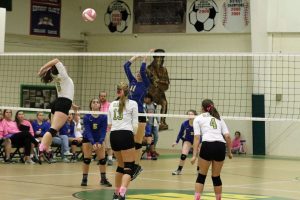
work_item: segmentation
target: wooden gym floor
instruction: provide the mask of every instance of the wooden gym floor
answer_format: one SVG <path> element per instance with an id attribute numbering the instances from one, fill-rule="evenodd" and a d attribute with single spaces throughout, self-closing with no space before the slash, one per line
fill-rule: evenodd
<path id="1" fill-rule="evenodd" d="M 99 185 L 99 174 L 96 162 L 91 163 L 89 178 L 87 187 L 81 187 L 80 184 L 82 175 L 81 168 L 81 162 L 75 163 L 61 163 L 37 165 L 11 164 L 6 164 L 0 163 L 0 199 L 7 200 L 69 200 L 73 199 L 106 200 L 112 199 L 112 192 L 111 188 L 106 188 Z M 281 200 L 290 199 L 300 199 L 300 159 L 282 158 L 256 157 L 246 155 L 240 155 L 231 160 L 226 159 L 221 176 L 223 183 L 223 200 L 236 199 L 250 200 L 253 199 Z M 176 199 L 189 200 L 193 200 L 194 188 L 194 184 L 196 177 L 196 166 L 192 166 L 188 159 L 181 175 L 172 177 L 171 172 L 177 168 L 179 152 L 169 152 L 161 150 L 161 156 L 157 161 L 147 160 L 140 161 L 144 170 L 138 178 L 132 182 L 127 196 L 127 200 L 172 200 Z M 205 191 L 203 199 L 210 200 L 214 199 L 212 183 L 209 174 L 206 180 Z M 115 166 L 107 168 L 107 175 L 109 180 L 113 183 Z"/>

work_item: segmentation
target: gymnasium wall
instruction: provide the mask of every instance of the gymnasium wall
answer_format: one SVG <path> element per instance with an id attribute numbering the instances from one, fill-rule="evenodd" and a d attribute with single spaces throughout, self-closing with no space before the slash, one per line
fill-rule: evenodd
<path id="1" fill-rule="evenodd" d="M 163 48 L 168 52 L 252 52 L 251 45 L 253 39 L 250 32 L 238 33 L 195 33 L 183 34 L 185 33 L 169 34 L 158 33 L 152 34 L 132 34 L 132 32 L 126 32 L 123 34 L 118 34 L 109 33 L 104 23 L 104 16 L 105 10 L 110 1 L 106 0 L 102 1 L 62 0 L 61 33 L 61 38 L 50 38 L 34 36 L 29 36 L 30 14 L 30 0 L 24 0 L 20 1 L 13 1 L 13 11 L 7 13 L 6 29 L 5 52 L 79 52 L 83 51 L 94 52 L 134 52 L 147 51 L 151 48 Z M 278 0 L 268 0 L 268 20 L 267 35 L 269 47 L 269 51 L 278 52 L 299 52 L 300 44 L 300 32 L 296 16 L 297 14 L 296 9 L 300 3 L 296 0 L 289 0 L 285 3 Z M 272 155 L 290 155 L 291 150 L 298 156 L 296 152 L 300 152 L 299 150 L 295 151 L 286 148 L 286 146 L 297 146 L 296 143 L 300 138 L 295 134 L 299 124 L 285 123 L 268 123 L 266 131 L 267 143 L 267 154 Z M 182 119 L 167 120 L 171 130 L 160 132 L 159 148 L 169 148 L 176 136 Z M 250 153 L 252 152 L 252 144 L 251 123 L 246 121 L 228 121 L 229 127 L 233 137 L 234 130 L 240 130 L 247 141 L 248 148 Z M 83 22 L 80 15 L 82 10 L 87 7 L 94 7 L 98 15 L 96 22 L 90 23 Z M 98 82 L 98 77 L 92 77 L 93 81 L 87 74 L 93 74 L 93 69 L 87 69 L 82 78 L 78 78 L 77 84 L 81 87 L 83 83 L 91 81 Z M 81 104 L 86 104 L 89 97 L 96 95 L 83 90 L 79 97 Z M 74 64 L 74 71 L 81 72 L 81 60 Z M 133 1 L 129 0 L 127 3 L 131 6 Z M 201 110 L 198 106 L 197 111 Z M 100 85 L 98 90 L 102 89 Z M 167 92 L 167 96 L 171 95 Z"/>

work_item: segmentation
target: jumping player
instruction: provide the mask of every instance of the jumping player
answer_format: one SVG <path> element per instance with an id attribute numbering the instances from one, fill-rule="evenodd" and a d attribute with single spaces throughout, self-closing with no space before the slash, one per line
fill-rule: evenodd
<path id="1" fill-rule="evenodd" d="M 72 109 L 77 110 L 79 107 L 72 103 L 74 95 L 74 85 L 72 80 L 69 76 L 64 65 L 57 59 L 53 59 L 45 64 L 43 67 L 41 67 L 38 73 L 39 77 L 41 77 L 41 81 L 46 84 L 55 81 L 58 98 L 52 103 L 51 112 L 53 116 L 51 122 L 51 126 L 49 130 L 45 133 L 42 139 L 41 143 L 39 147 L 39 158 L 41 159 L 42 155 L 48 162 L 49 158 L 45 154 L 49 152 L 49 148 L 52 142 L 52 137 L 55 136 L 60 129 L 66 122 L 68 117 L 69 111 L 72 106 Z"/>
<path id="2" fill-rule="evenodd" d="M 144 102 L 144 98 L 147 93 L 148 87 L 150 86 L 150 82 L 147 76 L 146 71 L 146 62 L 147 56 L 144 56 L 143 59 L 140 69 L 136 74 L 136 77 L 134 77 L 131 71 L 130 67 L 131 65 L 139 56 L 133 56 L 131 59 L 124 64 L 124 69 L 127 77 L 129 81 L 130 91 L 128 98 L 137 102 L 138 106 L 138 109 L 139 113 L 144 113 L 144 108 L 143 106 Z M 134 179 L 141 173 L 142 169 L 140 165 L 139 164 L 141 156 L 142 150 L 142 143 L 145 132 L 146 122 L 146 117 L 144 116 L 139 116 L 138 118 L 139 122 L 137 132 L 134 137 L 135 141 L 135 145 L 136 153 L 135 159 L 134 176 L 133 174 L 132 180 Z M 154 50 L 149 50 L 152 51 Z"/>

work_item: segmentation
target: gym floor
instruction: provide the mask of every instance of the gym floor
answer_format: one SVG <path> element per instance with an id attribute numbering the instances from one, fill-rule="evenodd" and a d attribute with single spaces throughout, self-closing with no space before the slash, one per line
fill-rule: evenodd
<path id="1" fill-rule="evenodd" d="M 38 165 L 10 164 L 0 164 L 0 199 L 11 200 L 33 200 L 60 199 L 69 200 L 74 199 L 99 200 L 108 200 L 112 199 L 112 188 L 106 188 L 99 185 L 99 172 L 95 161 L 91 163 L 89 178 L 87 187 L 81 187 L 80 184 L 82 176 L 81 167 L 81 162 L 75 163 L 59 163 Z M 300 159 L 265 157 L 256 157 L 248 155 L 237 155 L 232 160 L 226 159 L 221 176 L 223 184 L 223 200 L 236 199 L 250 200 L 255 199 L 277 200 L 296 199 L 300 199 Z M 193 200 L 194 188 L 194 183 L 196 179 L 196 166 L 192 166 L 187 159 L 181 175 L 170 175 L 177 168 L 180 152 L 160 150 L 161 155 L 157 161 L 147 160 L 140 161 L 144 170 L 136 180 L 131 183 L 126 200 L 172 200 L 176 199 L 189 200 Z M 214 200 L 214 194 L 210 174 L 208 174 L 205 185 L 203 199 L 208 200 Z M 110 182 L 114 183 L 114 178 L 115 162 L 113 166 L 107 166 L 107 176 Z"/>

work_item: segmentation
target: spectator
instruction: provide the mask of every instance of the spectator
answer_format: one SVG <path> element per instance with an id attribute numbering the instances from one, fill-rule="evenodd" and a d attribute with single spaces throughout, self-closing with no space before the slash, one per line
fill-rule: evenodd
<path id="1" fill-rule="evenodd" d="M 28 164 L 34 164 L 30 157 L 31 149 L 31 144 L 37 144 L 37 141 L 34 139 L 33 134 L 33 130 L 30 124 L 30 122 L 26 120 L 25 122 L 21 121 L 21 120 L 16 123 L 16 122 L 12 120 L 12 110 L 8 109 L 4 109 L 3 113 L 3 117 L 4 117 L 2 121 L 3 127 L 4 132 L 3 137 L 10 140 L 6 145 L 8 145 L 4 148 L 10 149 L 12 145 L 18 147 L 24 147 L 24 155 L 25 163 Z M 11 162 L 11 158 L 7 154 L 6 161 L 7 162 Z M 17 119 L 19 114 L 17 111 L 16 118 Z M 20 131 L 21 128 L 24 131 Z M 28 126 L 28 122 L 29 124 L 30 126 Z"/>
<path id="2" fill-rule="evenodd" d="M 32 124 L 33 129 L 34 133 L 34 137 L 37 138 L 41 139 L 46 132 L 50 127 L 50 123 L 48 121 L 44 120 L 44 113 L 42 112 L 37 112 L 36 116 L 36 120 L 33 121 Z"/>
<path id="3" fill-rule="evenodd" d="M 110 131 L 108 128 L 106 132 L 105 143 L 106 151 L 108 160 L 107 163 L 108 166 L 112 166 L 113 164 L 113 152 L 111 148 L 110 139 Z M 103 112 L 107 112 L 109 108 L 110 102 L 106 100 L 107 94 L 105 91 L 101 91 L 99 95 L 100 105 L 100 111 Z"/>
<path id="4" fill-rule="evenodd" d="M 76 150 L 77 147 L 82 144 L 83 132 L 80 116 L 80 114 L 76 112 L 73 116 L 73 121 L 75 126 L 74 127 L 74 134 L 75 138 L 71 141 L 71 150 L 73 154 L 71 158 L 71 162 L 72 161 L 76 162 L 77 161 Z M 70 137 L 69 140 L 71 139 Z"/>
<path id="5" fill-rule="evenodd" d="M 147 125 L 149 129 L 150 133 L 153 138 L 153 144 L 150 145 L 150 149 L 151 157 L 155 160 L 159 154 L 156 150 L 156 146 L 158 141 L 159 136 L 158 135 L 158 131 L 160 122 L 160 118 L 158 117 L 149 116 L 147 121 Z M 157 112 L 156 107 L 157 109 L 157 104 L 153 101 L 153 97 L 148 92 L 144 98 L 144 108 L 146 113 L 152 114 L 156 114 Z"/>
<path id="6" fill-rule="evenodd" d="M 235 137 L 232 142 L 232 147 L 231 151 L 234 155 L 235 154 L 245 153 L 245 143 L 244 145 L 245 140 L 241 140 L 241 135 L 240 131 L 236 131 L 235 133 Z"/>
<path id="7" fill-rule="evenodd" d="M 74 131 L 75 129 L 75 123 L 73 121 L 73 116 L 70 112 L 69 114 L 66 122 L 60 130 L 59 132 L 59 136 L 64 142 L 66 137 L 68 141 L 66 142 L 65 143 L 64 148 L 65 150 L 63 154 L 62 153 L 62 158 L 64 162 L 69 162 L 69 160 L 64 156 L 73 156 L 73 153 L 70 152 L 69 144 L 71 143 L 73 137 L 74 139 L 75 137 Z"/>
<path id="8" fill-rule="evenodd" d="M 30 137 L 31 143 L 31 151 L 30 158 L 35 162 L 39 162 L 38 155 L 38 150 L 34 148 L 37 147 L 38 147 L 39 142 L 34 137 L 34 132 L 31 123 L 27 120 L 25 119 L 25 115 L 23 111 L 19 110 L 21 111 L 17 111 L 15 117 L 15 121 L 17 125 L 19 130 L 28 134 L 29 139 Z"/>

